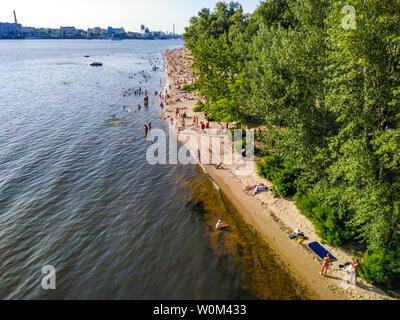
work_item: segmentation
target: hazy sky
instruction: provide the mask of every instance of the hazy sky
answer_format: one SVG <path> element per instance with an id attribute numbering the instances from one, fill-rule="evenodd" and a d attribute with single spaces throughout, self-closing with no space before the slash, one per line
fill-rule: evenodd
<path id="1" fill-rule="evenodd" d="M 25 26 L 58 28 L 62 26 L 73 26 L 84 29 L 98 26 L 104 28 L 108 26 L 119 27 L 123 26 L 126 31 L 138 32 L 142 23 L 154 31 L 172 31 L 172 26 L 175 22 L 176 33 L 184 33 L 184 27 L 188 25 L 190 17 L 197 15 L 198 11 L 205 7 L 213 9 L 218 0 L 14 0 L 10 1 L 0 0 L 0 22 L 14 22 L 13 12 L 15 8 L 18 22 Z M 243 7 L 245 12 L 253 12 L 261 0 L 239 0 Z"/>

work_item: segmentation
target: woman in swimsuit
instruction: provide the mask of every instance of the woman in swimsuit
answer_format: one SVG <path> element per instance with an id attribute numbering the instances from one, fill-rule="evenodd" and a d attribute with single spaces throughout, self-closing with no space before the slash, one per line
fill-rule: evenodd
<path id="1" fill-rule="evenodd" d="M 320 274 L 325 276 L 323 277 L 326 277 L 326 274 L 331 262 L 330 254 L 328 252 L 327 255 L 324 259 L 323 262 L 323 264 Z M 324 271 L 325 268 L 325 273 Z"/>

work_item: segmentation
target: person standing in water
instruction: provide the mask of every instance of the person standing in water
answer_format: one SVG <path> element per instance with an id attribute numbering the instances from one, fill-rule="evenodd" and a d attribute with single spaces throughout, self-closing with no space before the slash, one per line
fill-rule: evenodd
<path id="1" fill-rule="evenodd" d="M 151 129 L 152 125 L 150 121 L 148 124 L 148 131 L 150 135 L 151 133 Z"/>
<path id="2" fill-rule="evenodd" d="M 146 125 L 144 125 L 145 137 L 146 139 L 148 135 L 148 126 Z"/>

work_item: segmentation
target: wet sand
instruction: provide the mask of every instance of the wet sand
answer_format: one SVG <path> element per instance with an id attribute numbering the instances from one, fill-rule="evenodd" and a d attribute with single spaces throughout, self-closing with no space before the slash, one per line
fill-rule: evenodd
<path id="1" fill-rule="evenodd" d="M 322 240 L 318 237 L 312 224 L 308 219 L 299 213 L 293 201 L 286 199 L 276 198 L 269 192 L 263 192 L 254 196 L 252 190 L 248 191 L 244 188 L 249 185 L 254 185 L 261 182 L 270 187 L 271 183 L 257 175 L 254 169 L 249 175 L 242 176 L 235 174 L 235 166 L 223 163 L 224 169 L 217 170 L 211 160 L 211 164 L 201 164 L 202 168 L 219 187 L 240 213 L 246 222 L 253 226 L 287 266 L 289 270 L 299 283 L 304 284 L 312 294 L 312 299 L 333 300 L 384 300 L 393 298 L 378 288 L 365 282 L 359 277 L 357 287 L 347 287 L 344 281 L 346 274 L 339 268 L 339 264 L 343 264 L 352 260 L 357 250 L 353 247 L 335 248 L 328 245 L 324 245 L 338 260 L 330 267 L 326 278 L 320 275 L 322 262 L 306 245 L 316 240 L 322 244 Z M 190 52 L 185 48 L 175 50 L 169 51 L 164 55 L 167 61 L 167 74 L 169 83 L 167 90 L 169 97 L 165 97 L 162 116 L 172 128 L 172 132 L 176 133 L 180 142 L 195 156 L 199 140 L 203 135 L 199 127 L 193 124 L 193 115 L 198 117 L 198 124 L 202 121 L 206 123 L 204 112 L 193 112 L 199 98 L 194 94 L 186 94 L 182 92 L 182 85 L 192 83 L 193 77 L 190 67 Z M 289 236 L 298 227 L 308 238 L 300 244 L 293 240 L 289 240 Z M 213 144 L 208 150 L 210 154 L 202 153 L 202 157 L 207 156 L 211 159 L 211 153 L 216 154 L 221 152 L 219 147 Z M 210 121 L 210 128 L 205 131 L 220 131 L 220 124 Z M 186 112 L 185 128 L 181 128 L 182 117 L 176 115 L 176 108 L 179 108 L 179 114 Z M 171 125 L 171 117 L 174 121 Z"/>

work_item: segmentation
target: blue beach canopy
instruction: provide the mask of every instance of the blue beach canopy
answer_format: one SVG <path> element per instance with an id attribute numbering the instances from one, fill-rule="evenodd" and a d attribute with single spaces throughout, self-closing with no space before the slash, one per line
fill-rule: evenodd
<path id="1" fill-rule="evenodd" d="M 308 243 L 309 248 L 323 260 L 327 255 L 327 253 L 329 253 L 332 261 L 338 260 L 335 257 L 321 245 L 317 242 L 313 242 L 309 244 Z"/>

